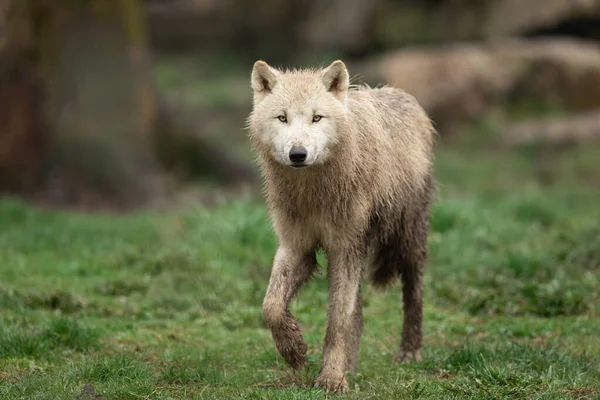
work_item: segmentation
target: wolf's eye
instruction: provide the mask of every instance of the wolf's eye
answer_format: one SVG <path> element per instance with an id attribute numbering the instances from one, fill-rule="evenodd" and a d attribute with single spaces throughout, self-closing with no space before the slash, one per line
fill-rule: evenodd
<path id="1" fill-rule="evenodd" d="M 277 117 L 280 122 L 285 123 L 287 122 L 287 119 L 285 115 L 281 115 Z"/>
<path id="2" fill-rule="evenodd" d="M 318 115 L 314 115 L 312 121 L 314 123 L 319 122 L 322 118 L 322 116 Z"/>

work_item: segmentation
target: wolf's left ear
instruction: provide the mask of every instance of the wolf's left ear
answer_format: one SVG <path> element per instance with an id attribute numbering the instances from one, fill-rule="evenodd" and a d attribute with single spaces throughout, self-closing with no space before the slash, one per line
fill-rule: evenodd
<path id="1" fill-rule="evenodd" d="M 251 85 L 254 91 L 254 100 L 255 104 L 261 101 L 266 95 L 270 93 L 277 83 L 278 78 L 280 74 L 277 70 L 271 67 L 265 61 L 256 61 L 253 67 L 251 78 Z"/>
<path id="2" fill-rule="evenodd" d="M 346 66 L 341 60 L 336 60 L 325 69 L 322 71 L 322 79 L 324 84 L 328 91 L 332 92 L 341 102 L 345 103 L 347 93 L 349 86 L 349 75 Z"/>

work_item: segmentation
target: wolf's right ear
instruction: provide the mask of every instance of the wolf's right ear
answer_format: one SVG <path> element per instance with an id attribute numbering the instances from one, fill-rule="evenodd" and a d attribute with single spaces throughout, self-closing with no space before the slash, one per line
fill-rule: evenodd
<path id="1" fill-rule="evenodd" d="M 254 103 L 256 104 L 261 101 L 264 97 L 270 93 L 277 83 L 278 78 L 280 74 L 277 70 L 271 67 L 265 61 L 256 61 L 253 67 L 251 78 L 251 85 L 254 91 Z"/>
<path id="2" fill-rule="evenodd" d="M 346 66 L 340 59 L 330 64 L 327 68 L 322 71 L 322 81 L 328 91 L 332 93 L 335 97 L 343 103 L 346 103 L 346 97 L 349 86 L 349 75 Z"/>

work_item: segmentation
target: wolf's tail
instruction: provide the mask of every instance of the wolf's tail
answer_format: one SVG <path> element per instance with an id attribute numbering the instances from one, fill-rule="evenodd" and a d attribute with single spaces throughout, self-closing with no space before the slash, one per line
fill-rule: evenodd
<path id="1" fill-rule="evenodd" d="M 400 265 L 401 261 L 400 244 L 394 237 L 384 242 L 373 243 L 372 253 L 369 264 L 369 279 L 376 288 L 384 289 L 390 286 L 396 282 L 400 275 Z"/>

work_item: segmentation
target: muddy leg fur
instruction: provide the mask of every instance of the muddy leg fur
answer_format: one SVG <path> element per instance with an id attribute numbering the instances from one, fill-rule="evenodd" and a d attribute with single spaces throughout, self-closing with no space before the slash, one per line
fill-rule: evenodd
<path id="1" fill-rule="evenodd" d="M 298 321 L 289 310 L 289 304 L 304 282 L 308 280 L 316 268 L 316 259 L 314 251 L 304 252 L 298 252 L 292 249 L 280 247 L 277 251 L 267 291 L 262 307 L 266 324 L 270 328 L 278 351 L 289 365 L 296 370 L 300 369 L 306 361 L 307 346 L 302 337 Z"/>
<path id="2" fill-rule="evenodd" d="M 362 257 L 360 252 L 351 249 L 332 256 L 328 273 L 329 285 L 329 295 L 328 324 L 324 344 L 324 353 L 323 364 L 315 385 L 323 388 L 327 391 L 342 392 L 347 391 L 348 387 L 345 374 L 357 364 L 359 341 L 362 330 L 362 311 L 360 305 L 360 284 Z"/>
<path id="3" fill-rule="evenodd" d="M 429 215 L 428 210 L 428 202 L 423 202 L 419 209 L 404 213 L 401 227 L 399 240 L 401 252 L 400 257 L 400 273 L 402 284 L 404 317 L 401 343 L 399 352 L 394 360 L 400 362 L 415 360 L 421 360 L 423 305 L 423 272 L 428 256 L 427 240 Z"/>
<path id="4" fill-rule="evenodd" d="M 393 361 L 398 362 L 405 362 L 414 360 L 419 361 L 422 359 L 421 351 L 422 341 L 422 312 L 423 307 L 422 294 L 422 272 L 421 267 L 413 265 L 404 265 L 401 274 L 403 289 L 403 306 L 404 314 L 402 336 L 400 348 L 399 352 Z"/>
<path id="5" fill-rule="evenodd" d="M 353 315 L 352 316 L 352 322 L 351 335 L 349 339 L 348 369 L 350 371 L 354 371 L 357 369 L 359 356 L 360 340 L 363 330 L 364 323 L 363 321 L 361 292 L 359 286 L 359 290 Z"/>

